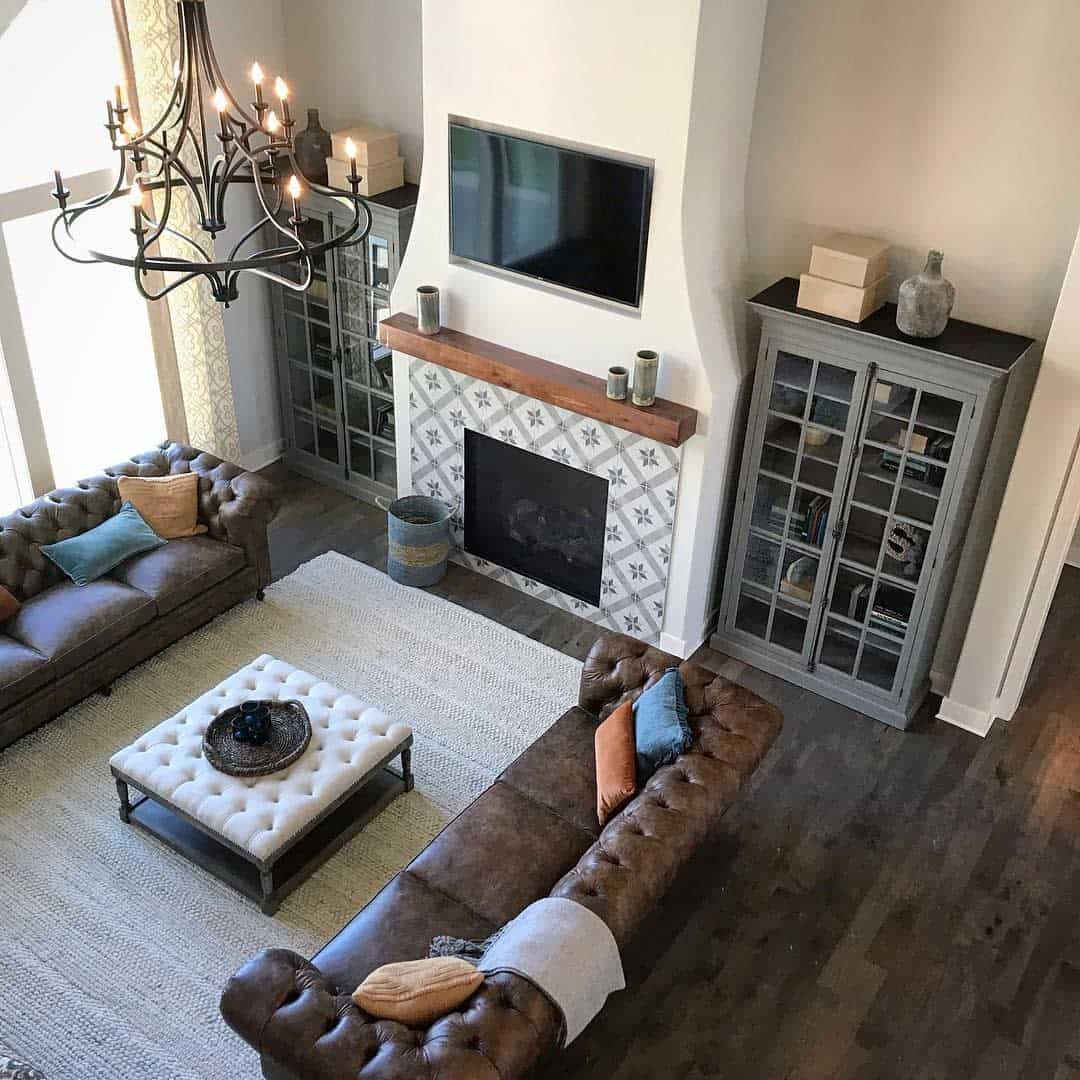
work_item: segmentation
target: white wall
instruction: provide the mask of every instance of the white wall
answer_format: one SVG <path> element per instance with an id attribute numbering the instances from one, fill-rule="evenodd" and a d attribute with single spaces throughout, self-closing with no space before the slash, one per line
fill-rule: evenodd
<path id="1" fill-rule="evenodd" d="M 963 648 L 949 695 L 943 702 L 940 716 L 984 735 L 996 716 L 1012 716 L 1068 545 L 1080 506 L 1076 482 L 1078 432 L 1080 428 L 1080 240 L 1078 236 L 1047 342 L 1034 394 Z M 1011 693 L 1001 694 L 1011 664 L 1021 665 Z M 1034 615 L 1035 627 L 1029 626 L 1026 643 L 1019 640 L 1022 619 Z M 1017 643 L 1023 648 L 1014 656 Z"/>
<path id="2" fill-rule="evenodd" d="M 242 464 L 259 468 L 280 453 L 281 427 L 270 303 L 270 287 L 265 281 L 251 274 L 239 278 L 240 298 L 223 313 L 240 444 Z M 207 0 L 208 18 L 217 55 L 232 91 L 246 103 L 254 92 L 247 73 L 256 58 L 268 73 L 285 71 L 285 20 L 283 0 Z M 231 227 L 218 239 L 218 249 L 226 253 L 255 219 L 255 198 L 248 190 L 233 193 L 225 210 Z"/>
<path id="3" fill-rule="evenodd" d="M 631 364 L 634 352 L 645 346 L 661 350 L 660 394 L 700 409 L 699 434 L 685 444 L 663 644 L 677 651 L 691 649 L 704 637 L 712 607 L 712 562 L 722 515 L 737 391 L 745 366 L 738 355 L 733 298 L 746 251 L 742 215 L 746 154 L 765 0 L 708 0 L 699 26 L 700 0 L 672 0 L 662 5 L 600 0 L 578 5 L 557 0 L 425 0 L 423 11 L 425 168 L 411 242 L 393 294 L 394 310 L 413 309 L 416 285 L 435 283 L 444 291 L 444 324 L 600 376 L 614 363 Z M 448 263 L 447 117 L 453 114 L 655 159 L 655 177 L 646 277 L 640 318 L 616 312 Z M 399 424 L 399 487 L 409 488 L 407 426 Z M 408 414 L 405 380 L 398 365 L 399 416 Z"/>
<path id="4" fill-rule="evenodd" d="M 306 107 L 319 107 L 322 125 L 329 130 L 340 129 L 364 120 L 398 131 L 408 179 L 415 182 L 419 179 L 423 147 L 421 93 L 421 0 L 285 0 L 288 76 L 297 93 L 299 131 L 306 125 Z"/>
<path id="5" fill-rule="evenodd" d="M 956 316 L 1045 339 L 1080 218 L 1080 70 L 1075 51 L 1080 35 L 1080 5 L 1073 0 L 953 0 L 899 4 L 892 0 L 830 0 L 825 4 L 793 0 L 770 0 L 747 183 L 752 286 L 806 270 L 811 240 L 838 227 L 884 237 L 895 246 L 893 289 L 902 277 L 921 268 L 930 246 L 945 251 L 945 273 L 957 286 Z"/>

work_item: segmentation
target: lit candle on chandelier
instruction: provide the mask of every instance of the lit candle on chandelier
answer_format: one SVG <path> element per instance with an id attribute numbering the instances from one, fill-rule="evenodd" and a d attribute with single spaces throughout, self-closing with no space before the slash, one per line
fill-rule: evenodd
<path id="1" fill-rule="evenodd" d="M 346 155 L 351 160 L 351 166 L 349 178 L 351 183 L 355 184 L 359 183 L 360 178 L 357 169 L 357 148 L 355 143 L 352 138 L 347 138 L 345 144 Z"/>
<path id="2" fill-rule="evenodd" d="M 302 187 L 295 173 L 289 181 L 287 187 L 288 192 L 292 199 L 293 215 L 293 222 L 298 225 L 302 220 L 299 204 L 299 199 L 302 194 Z"/>
<path id="3" fill-rule="evenodd" d="M 121 85 L 117 84 L 114 91 L 115 97 L 115 108 L 118 112 L 124 110 L 123 95 Z"/>
<path id="4" fill-rule="evenodd" d="M 221 88 L 218 88 L 215 92 L 213 99 L 213 104 L 219 115 L 221 139 L 226 142 L 231 136 L 228 125 L 227 111 L 229 107 L 229 101 Z"/>
<path id="5" fill-rule="evenodd" d="M 283 123 L 287 125 L 292 122 L 290 109 L 288 101 L 290 92 L 288 86 L 282 78 L 278 76 L 275 81 L 275 93 L 279 99 L 281 110 L 281 116 Z"/>
<path id="6" fill-rule="evenodd" d="M 272 137 L 276 136 L 280 130 L 281 124 L 275 112 L 271 109 L 268 113 L 264 122 L 264 127 L 267 133 Z"/>
<path id="7" fill-rule="evenodd" d="M 143 190 L 138 180 L 135 180 L 132 184 L 130 192 L 130 199 L 133 210 L 135 229 L 137 233 L 142 232 Z"/>
<path id="8" fill-rule="evenodd" d="M 260 64 L 256 61 L 252 66 L 250 72 L 250 76 L 255 87 L 256 101 L 256 107 L 262 107 L 264 103 L 263 89 L 264 73 Z"/>

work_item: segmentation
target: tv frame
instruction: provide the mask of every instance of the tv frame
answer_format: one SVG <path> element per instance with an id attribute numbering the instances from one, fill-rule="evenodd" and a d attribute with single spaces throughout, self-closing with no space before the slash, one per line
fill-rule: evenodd
<path id="1" fill-rule="evenodd" d="M 655 160 L 622 152 L 451 114 L 447 123 L 448 247 L 450 265 L 457 265 L 579 301 L 640 317 L 643 300 L 655 165 Z M 595 158 L 641 167 L 645 173 L 645 205 L 639 241 L 639 268 L 636 303 L 630 304 L 599 294 L 575 288 L 538 276 L 455 254 L 453 250 L 453 181 L 450 130 L 456 126 L 518 138 Z"/>

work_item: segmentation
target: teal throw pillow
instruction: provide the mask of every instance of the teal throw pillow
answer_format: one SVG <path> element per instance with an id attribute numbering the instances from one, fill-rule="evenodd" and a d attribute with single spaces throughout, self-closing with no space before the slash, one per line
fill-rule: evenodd
<path id="1" fill-rule="evenodd" d="M 688 710 L 685 700 L 685 686 L 676 668 L 666 672 L 656 683 L 641 694 L 633 706 L 638 779 L 639 786 L 659 768 L 672 762 L 689 748 L 693 737 L 688 721 Z"/>
<path id="2" fill-rule="evenodd" d="M 96 580 L 133 555 L 162 546 L 167 543 L 154 532 L 130 502 L 125 502 L 117 514 L 92 530 L 51 545 L 41 546 L 41 551 L 77 585 L 84 586 Z"/>

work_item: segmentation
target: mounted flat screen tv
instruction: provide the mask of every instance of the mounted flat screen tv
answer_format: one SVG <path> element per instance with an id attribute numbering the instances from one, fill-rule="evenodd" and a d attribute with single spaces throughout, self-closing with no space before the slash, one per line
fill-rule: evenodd
<path id="1" fill-rule="evenodd" d="M 534 138 L 451 119 L 449 127 L 450 167 L 450 247 L 453 260 L 475 263 L 634 309 L 640 306 L 644 279 L 653 167 L 646 162 L 541 141 Z"/>

